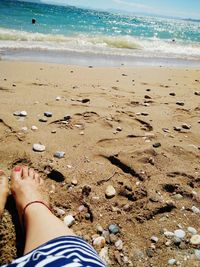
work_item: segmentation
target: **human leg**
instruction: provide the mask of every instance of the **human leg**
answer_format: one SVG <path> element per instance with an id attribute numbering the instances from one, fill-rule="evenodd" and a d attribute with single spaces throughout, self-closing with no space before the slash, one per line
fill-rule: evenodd
<path id="1" fill-rule="evenodd" d="M 39 246 L 52 239 L 60 236 L 69 235 L 74 235 L 73 231 L 68 228 L 62 221 L 52 214 L 52 212 L 44 205 L 40 203 L 33 203 L 26 208 L 24 215 L 24 222 L 26 237 L 24 255 Z M 43 180 L 39 176 L 32 168 L 28 169 L 28 167 L 17 167 L 12 171 L 11 180 L 11 190 L 16 202 L 16 206 L 18 210 L 19 215 L 22 219 L 22 214 L 25 207 L 28 203 L 35 201 L 40 201 L 44 203 L 48 206 L 49 204 L 48 199 L 48 195 L 45 189 L 45 185 Z"/>

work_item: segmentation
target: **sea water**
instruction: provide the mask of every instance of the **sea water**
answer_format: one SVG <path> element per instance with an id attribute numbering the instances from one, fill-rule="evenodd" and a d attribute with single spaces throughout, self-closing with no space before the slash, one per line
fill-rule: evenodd
<path id="1" fill-rule="evenodd" d="M 153 61 L 156 59 L 161 58 L 166 61 L 170 60 L 179 60 L 200 62 L 200 21 L 196 21 L 179 19 L 172 19 L 159 17 L 141 16 L 94 10 L 77 8 L 72 6 L 60 6 L 9 0 L 8 1 L 0 0 L 0 56 L 11 55 L 23 55 L 28 59 L 32 56 L 42 55 L 50 58 L 53 54 L 58 58 L 62 59 L 66 58 L 86 58 L 91 55 L 96 59 L 115 59 L 134 61 L 137 59 L 142 58 L 144 62 Z M 32 24 L 33 17 L 37 22 Z"/>

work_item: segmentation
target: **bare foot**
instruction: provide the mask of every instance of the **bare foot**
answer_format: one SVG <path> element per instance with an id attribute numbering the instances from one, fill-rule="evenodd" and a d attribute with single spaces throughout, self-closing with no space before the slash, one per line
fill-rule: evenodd
<path id="1" fill-rule="evenodd" d="M 11 191 L 15 199 L 16 205 L 19 215 L 20 219 L 21 217 L 24 209 L 28 203 L 35 201 L 41 201 L 47 205 L 49 207 L 49 203 L 48 196 L 45 190 L 44 181 L 42 178 L 40 178 L 38 173 L 33 170 L 35 169 L 30 168 L 29 170 L 27 166 L 22 167 L 18 166 L 13 169 L 11 176 Z M 31 205 L 35 205 L 37 204 L 33 204 Z M 28 206 L 27 209 L 29 208 Z"/>
<path id="2" fill-rule="evenodd" d="M 1 217 L 2 216 L 5 205 L 9 191 L 8 183 L 8 179 L 5 174 L 1 169 L 0 172 L 0 219 Z"/>

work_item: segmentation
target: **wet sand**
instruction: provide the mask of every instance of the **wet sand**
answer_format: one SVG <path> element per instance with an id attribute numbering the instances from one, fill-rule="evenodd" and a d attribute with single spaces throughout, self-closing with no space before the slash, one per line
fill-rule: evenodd
<path id="1" fill-rule="evenodd" d="M 173 258 L 183 266 L 199 266 L 199 262 L 193 251 L 200 246 L 190 244 L 191 235 L 186 228 L 194 227 L 200 235 L 199 214 L 194 212 L 193 206 L 200 208 L 199 184 L 200 168 L 200 69 L 189 68 L 137 67 L 101 68 L 70 66 L 53 64 L 7 61 L 0 61 L 0 167 L 9 175 L 12 167 L 18 164 L 27 164 L 33 167 L 46 179 L 51 197 L 51 203 L 56 215 L 62 219 L 70 213 L 75 217 L 75 223 L 71 228 L 91 243 L 96 236 L 98 223 L 106 231 L 111 223 L 119 225 L 120 232 L 116 235 L 104 233 L 110 266 L 167 266 L 168 260 Z M 0 264 L 10 262 L 20 252 L 21 236 L 15 229 L 12 218 L 17 214 L 10 198 L 0 226 Z M 163 233 L 167 231 L 173 232 L 181 227 L 187 234 L 178 246 L 172 238 L 166 237 Z M 115 197 L 106 198 L 105 192 L 108 185 L 112 185 L 116 191 Z M 35 143 L 45 145 L 45 152 L 34 152 L 32 148 Z M 65 151 L 65 158 L 58 159 L 53 156 L 56 151 Z M 45 123 L 38 120 L 44 117 L 44 112 L 54 113 Z M 27 111 L 27 117 L 14 116 L 13 113 L 19 111 Z M 158 241 L 151 241 L 151 236 L 156 236 Z M 32 125 L 38 127 L 35 131 L 31 130 Z M 70 119 L 64 120 L 65 115 L 70 115 Z M 57 208 L 61 209 L 65 214 L 61 215 Z M 123 246 L 116 246 L 122 242 Z M 97 248 L 98 252 L 103 248 Z"/>

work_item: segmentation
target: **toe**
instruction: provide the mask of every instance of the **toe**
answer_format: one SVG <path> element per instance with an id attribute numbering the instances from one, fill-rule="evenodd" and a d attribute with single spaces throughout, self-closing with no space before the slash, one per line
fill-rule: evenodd
<path id="1" fill-rule="evenodd" d="M 28 166 L 23 166 L 22 169 L 22 173 L 23 179 L 25 179 L 29 177 L 29 173 Z"/>
<path id="2" fill-rule="evenodd" d="M 28 176 L 33 179 L 35 178 L 34 175 L 35 177 L 35 172 L 33 168 L 30 168 L 28 171 Z"/>
<path id="3" fill-rule="evenodd" d="M 8 178 L 2 170 L 0 170 L 0 181 L 1 189 L 3 189 L 3 191 L 8 192 L 9 190 L 8 182 Z"/>
<path id="4" fill-rule="evenodd" d="M 38 173 L 36 171 L 34 174 L 34 178 L 37 183 L 41 182 L 40 181 L 40 178 Z"/>
<path id="5" fill-rule="evenodd" d="M 16 180 L 19 179 L 17 180 L 22 179 L 22 167 L 18 166 L 16 166 L 12 171 L 11 176 L 11 180 Z"/>

